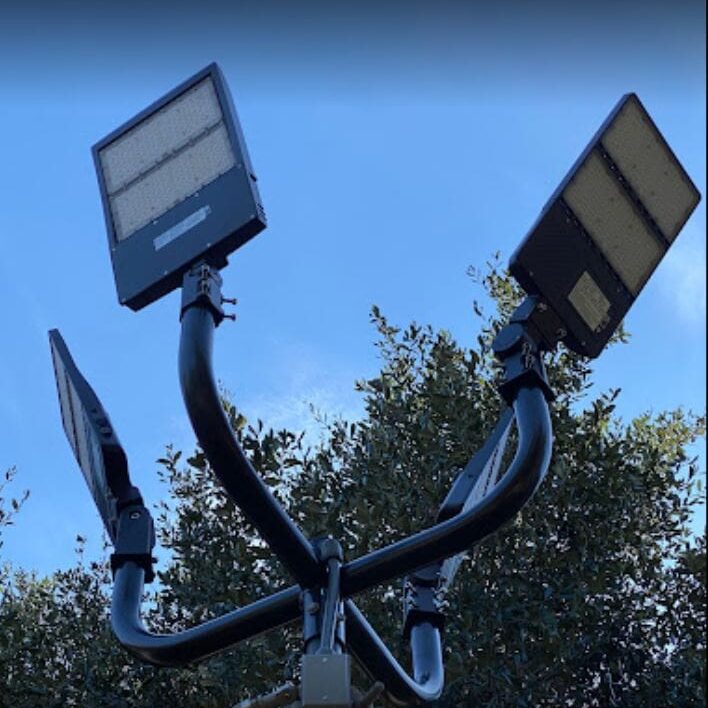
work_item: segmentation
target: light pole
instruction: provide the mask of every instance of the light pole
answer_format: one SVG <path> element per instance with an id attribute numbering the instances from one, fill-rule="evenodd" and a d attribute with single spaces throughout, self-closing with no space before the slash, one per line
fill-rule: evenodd
<path id="1" fill-rule="evenodd" d="M 444 625 L 443 600 L 466 550 L 508 521 L 527 503 L 547 473 L 552 444 L 549 404 L 553 399 L 542 358 L 560 342 L 592 358 L 599 354 L 701 198 L 635 95 L 629 94 L 620 101 L 557 190 L 511 260 L 511 271 L 529 294 L 494 340 L 494 351 L 504 370 L 499 392 L 507 405 L 487 442 L 460 473 L 439 510 L 436 525 L 353 560 L 345 560 L 337 539 L 307 540 L 264 483 L 240 447 L 221 406 L 212 365 L 213 334 L 225 316 L 220 273 L 229 254 L 266 226 L 254 176 L 222 74 L 211 64 L 96 145 L 94 152 L 119 300 L 136 311 L 182 284 L 179 374 L 185 404 L 197 439 L 221 484 L 293 577 L 294 586 L 196 627 L 169 635 L 150 634 L 139 619 L 143 583 L 152 580 L 154 533 L 151 516 L 128 476 L 126 457 L 95 394 L 79 372 L 57 330 L 49 332 L 64 427 L 114 546 L 112 625 L 118 640 L 135 655 L 156 665 L 176 666 L 202 659 L 257 634 L 302 618 L 304 647 L 301 685 L 277 691 L 259 705 L 280 705 L 298 696 L 303 707 L 343 708 L 368 705 L 382 689 L 398 705 L 426 704 L 440 697 L 444 684 L 441 633 Z M 406 673 L 355 605 L 354 596 L 378 584 L 405 576 L 404 633 L 412 651 L 412 676 Z M 351 655 L 376 682 L 367 696 L 355 696 L 350 685 Z M 517 451 L 506 470 L 500 467 L 510 430 L 517 425 Z"/>

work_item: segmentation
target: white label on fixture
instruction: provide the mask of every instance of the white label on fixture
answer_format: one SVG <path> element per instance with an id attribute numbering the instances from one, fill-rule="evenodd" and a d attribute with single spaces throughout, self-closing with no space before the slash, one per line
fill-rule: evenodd
<path id="1" fill-rule="evenodd" d="M 607 325 L 609 318 L 610 303 L 594 279 L 585 270 L 569 294 L 568 299 L 591 330 L 597 332 Z"/>
<path id="2" fill-rule="evenodd" d="M 200 223 L 204 221 L 211 212 L 210 205 L 205 205 L 155 238 L 153 242 L 156 251 L 164 247 L 190 230 Z"/>

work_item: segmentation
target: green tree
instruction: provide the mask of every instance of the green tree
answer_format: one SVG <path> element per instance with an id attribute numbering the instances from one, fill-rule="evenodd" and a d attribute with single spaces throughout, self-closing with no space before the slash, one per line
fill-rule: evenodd
<path id="1" fill-rule="evenodd" d="M 5 471 L 2 479 L 0 479 L 0 551 L 2 550 L 3 542 L 2 536 L 4 529 L 14 524 L 14 518 L 28 496 L 27 490 L 18 498 L 12 497 L 6 498 L 4 495 L 8 486 L 16 475 L 16 469 L 12 467 Z M 7 564 L 2 563 L 2 558 L 0 555 L 0 593 L 3 593 L 9 581 L 10 570 Z"/>
<path id="2" fill-rule="evenodd" d="M 685 448 L 704 432 L 705 419 L 682 410 L 643 415 L 625 424 L 614 411 L 620 390 L 589 396 L 592 373 L 587 361 L 561 349 L 548 362 L 549 377 L 557 396 L 553 409 L 554 455 L 547 478 L 534 499 L 513 522 L 477 547 L 459 572 L 451 596 L 445 637 L 447 688 L 440 706 L 699 706 L 705 703 L 705 538 L 690 543 L 689 522 L 692 507 L 699 502 L 701 476 Z M 376 378 L 356 384 L 366 403 L 361 421 L 324 420 L 320 443 L 308 447 L 301 433 L 249 423 L 225 395 L 224 407 L 245 451 L 307 535 L 331 533 L 341 540 L 349 559 L 429 525 L 454 476 L 489 433 L 501 408 L 495 385 L 500 373 L 489 350 L 492 337 L 521 296 L 508 277 L 494 264 L 482 275 L 475 273 L 498 307 L 490 318 L 475 304 L 483 325 L 475 349 L 460 347 L 449 334 L 414 324 L 398 329 L 373 307 L 381 369 Z M 189 669 L 158 669 L 140 664 L 118 648 L 106 627 L 109 582 L 104 563 L 85 563 L 81 557 L 75 568 L 43 579 L 16 572 L 0 604 L 0 701 L 7 705 L 152 706 L 228 706 L 247 695 L 256 695 L 297 675 L 299 643 L 298 628 L 270 634 Z M 169 486 L 169 499 L 158 506 L 158 541 L 171 555 L 160 577 L 161 589 L 146 605 L 147 623 L 159 632 L 185 627 L 272 592 L 290 581 L 234 505 L 221 493 L 201 450 L 187 457 L 168 447 L 159 472 Z M 359 597 L 358 603 L 390 646 L 406 656 L 400 638 L 400 582 Z"/>

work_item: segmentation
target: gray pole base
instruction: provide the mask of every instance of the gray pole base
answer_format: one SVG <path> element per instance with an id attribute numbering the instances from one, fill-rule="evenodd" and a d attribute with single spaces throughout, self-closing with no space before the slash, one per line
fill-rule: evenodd
<path id="1" fill-rule="evenodd" d="M 328 655 L 304 655 L 302 663 L 301 699 L 303 708 L 351 708 L 353 703 L 351 693 L 351 660 L 348 654 L 330 654 Z"/>

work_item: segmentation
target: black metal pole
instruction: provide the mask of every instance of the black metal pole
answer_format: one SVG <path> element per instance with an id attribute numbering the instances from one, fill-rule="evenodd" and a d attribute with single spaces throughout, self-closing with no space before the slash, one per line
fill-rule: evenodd
<path id="1" fill-rule="evenodd" d="M 349 572 L 347 593 L 355 592 L 439 560 L 444 556 L 463 551 L 514 516 L 530 497 L 543 479 L 549 463 L 552 438 L 548 407 L 543 389 L 521 387 L 513 403 L 519 434 L 519 439 L 515 456 L 509 468 L 496 488 L 478 503 L 447 520 L 391 546 L 373 552 L 344 566 L 342 573 Z M 345 603 L 348 647 L 369 674 L 384 683 L 390 699 L 401 705 L 414 705 L 432 702 L 439 697 L 444 686 L 444 675 L 440 629 L 423 616 L 408 628 L 413 668 L 412 677 L 402 668 L 353 602 L 349 598 Z M 504 415 L 498 427 L 503 431 L 509 424 L 508 416 Z"/>
<path id="2" fill-rule="evenodd" d="M 197 300 L 183 311 L 179 355 L 179 372 L 184 401 L 196 436 L 213 470 L 228 493 L 256 528 L 286 568 L 302 587 L 311 587 L 321 584 L 324 579 L 323 570 L 310 543 L 276 500 L 267 486 L 253 468 L 240 447 L 224 413 L 213 373 L 212 362 L 213 333 L 216 323 L 213 309 Z"/>
<path id="3" fill-rule="evenodd" d="M 545 475 L 550 459 L 552 443 L 551 425 L 547 402 L 543 391 L 538 388 L 521 388 L 513 403 L 519 438 L 515 456 L 508 470 L 491 492 L 468 510 L 434 526 L 384 548 L 377 550 L 344 565 L 341 572 L 342 595 L 350 596 L 395 577 L 404 575 L 416 569 L 466 550 L 473 544 L 496 530 L 507 521 L 515 516 L 533 494 Z"/>
<path id="4" fill-rule="evenodd" d="M 407 674 L 351 599 L 344 603 L 347 622 L 347 646 L 370 676 L 384 683 L 389 699 L 400 705 L 414 705 L 431 702 L 439 698 L 444 687 L 444 671 L 440 631 L 428 622 L 413 627 L 410 638 L 413 668 L 412 677 Z"/>
<path id="5" fill-rule="evenodd" d="M 161 666 L 178 666 L 203 659 L 227 648 L 236 643 L 299 618 L 301 613 L 299 588 L 291 587 L 218 618 L 189 629 L 169 635 L 153 634 L 146 629 L 140 617 L 140 607 L 145 571 L 134 562 L 126 562 L 116 571 L 112 598 L 111 617 L 112 628 L 120 643 L 129 651 L 144 661 Z"/>
<path id="6" fill-rule="evenodd" d="M 341 651 L 341 647 L 337 643 L 338 630 L 342 629 L 340 618 L 341 609 L 340 578 L 341 565 L 343 560 L 343 554 L 341 546 L 334 538 L 327 538 L 320 541 L 317 548 L 318 554 L 322 561 L 327 564 L 328 576 L 327 585 L 323 592 L 323 601 L 321 609 L 321 626 L 320 630 L 321 638 L 317 654 L 330 654 Z"/>

